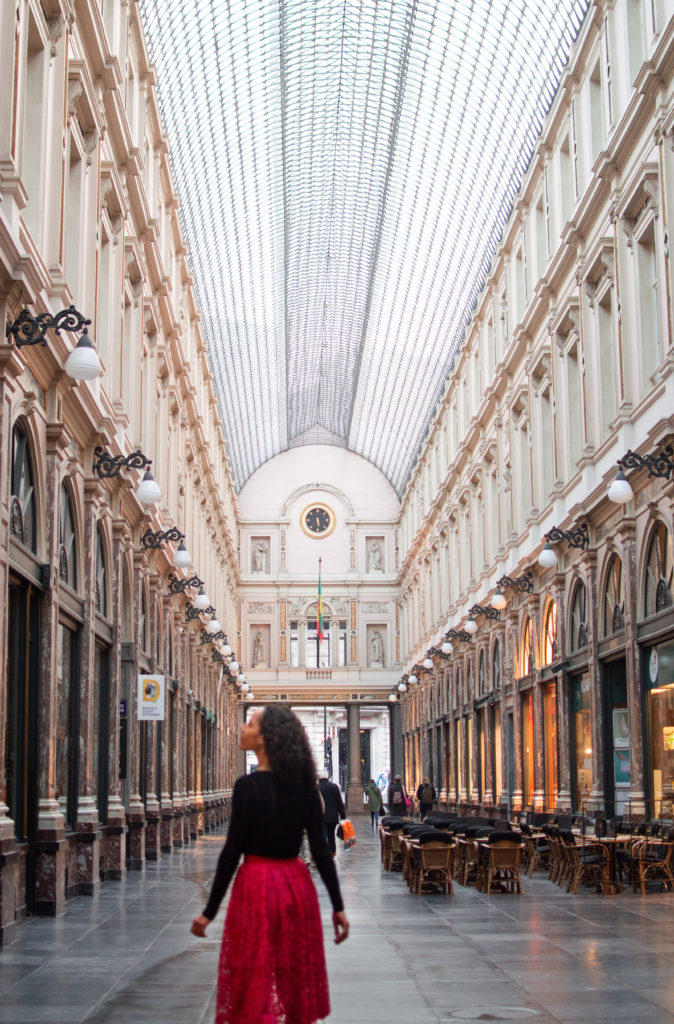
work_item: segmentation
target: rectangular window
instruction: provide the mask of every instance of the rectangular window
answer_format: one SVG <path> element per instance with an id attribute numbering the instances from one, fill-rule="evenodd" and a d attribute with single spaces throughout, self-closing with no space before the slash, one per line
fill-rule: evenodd
<path id="1" fill-rule="evenodd" d="M 300 666 L 299 623 L 296 621 L 290 621 L 290 632 L 289 636 L 290 642 L 290 653 L 289 664 L 291 668 L 296 668 Z"/>
<path id="2" fill-rule="evenodd" d="M 319 642 L 316 620 L 308 620 L 307 625 L 306 648 L 306 667 L 311 668 L 327 668 L 331 667 L 330 633 L 330 622 L 326 619 L 324 622 L 324 639 Z"/>
<path id="3" fill-rule="evenodd" d="M 344 620 L 340 620 L 338 626 L 337 651 L 337 665 L 340 667 L 344 667 L 347 665 L 348 657 L 347 653 L 348 649 L 347 644 L 347 622 Z"/>

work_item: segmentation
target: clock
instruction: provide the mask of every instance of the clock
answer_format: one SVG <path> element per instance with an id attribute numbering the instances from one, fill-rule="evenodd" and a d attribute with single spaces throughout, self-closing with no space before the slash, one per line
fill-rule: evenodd
<path id="1" fill-rule="evenodd" d="M 302 529 L 308 536 L 316 539 L 325 537 L 332 533 L 336 524 L 335 514 L 329 506 L 319 503 L 312 503 L 301 512 L 300 523 Z"/>

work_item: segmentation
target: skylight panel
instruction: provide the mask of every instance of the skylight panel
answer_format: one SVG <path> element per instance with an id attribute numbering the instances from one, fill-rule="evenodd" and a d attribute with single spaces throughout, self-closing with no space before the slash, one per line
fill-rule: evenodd
<path id="1" fill-rule="evenodd" d="M 415 0 L 327 0 L 318 4 L 294 0 L 141 0 L 151 55 L 157 66 L 160 104 L 168 138 L 181 215 L 236 485 L 240 487 L 260 464 L 318 427 L 376 464 L 402 493 L 494 252 L 589 0 Z"/>

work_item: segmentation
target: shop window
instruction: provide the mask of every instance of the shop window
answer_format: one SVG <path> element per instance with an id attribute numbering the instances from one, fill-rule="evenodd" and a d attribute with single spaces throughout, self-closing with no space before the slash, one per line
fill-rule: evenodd
<path id="1" fill-rule="evenodd" d="M 592 751 L 590 679 L 587 674 L 573 680 L 573 762 L 575 766 L 575 797 L 574 810 L 581 810 L 589 800 L 592 786 Z"/>
<path id="2" fill-rule="evenodd" d="M 644 612 L 646 617 L 656 614 L 672 606 L 674 585 L 673 578 L 672 536 L 664 523 L 659 523 L 656 528 L 651 539 L 647 559 L 644 602 Z"/>
<path id="3" fill-rule="evenodd" d="M 574 652 L 587 646 L 588 640 L 586 610 L 586 601 L 587 597 L 585 584 L 579 581 L 575 587 L 571 604 L 570 633 L 570 652 Z"/>
<path id="4" fill-rule="evenodd" d="M 62 483 L 60 491 L 59 546 L 59 579 L 73 589 L 77 590 L 77 553 L 75 541 L 74 520 L 69 494 L 66 486 Z"/>
<path id="5" fill-rule="evenodd" d="M 605 637 L 623 629 L 625 625 L 624 614 L 624 590 L 622 562 L 618 555 L 614 555 L 611 560 L 608 571 L 604 593 L 604 601 L 603 632 Z"/>
<path id="6" fill-rule="evenodd" d="M 36 552 L 36 523 L 34 477 L 27 436 L 21 425 L 14 425 L 12 436 L 12 455 L 9 533 L 32 551 Z"/>
<path id="7" fill-rule="evenodd" d="M 546 608 L 545 614 L 543 664 L 550 665 L 557 659 L 558 652 L 557 643 L 557 606 L 554 601 L 550 601 Z"/>
<path id="8" fill-rule="evenodd" d="M 650 748 L 649 753 L 652 799 L 652 816 L 674 817 L 674 641 L 668 641 L 646 650 L 646 676 L 648 688 L 648 719 Z"/>
<path id="9" fill-rule="evenodd" d="M 100 528 L 98 527 L 96 541 L 95 609 L 104 617 L 107 617 L 108 608 L 107 593 L 107 579 L 106 564 L 103 541 Z"/>

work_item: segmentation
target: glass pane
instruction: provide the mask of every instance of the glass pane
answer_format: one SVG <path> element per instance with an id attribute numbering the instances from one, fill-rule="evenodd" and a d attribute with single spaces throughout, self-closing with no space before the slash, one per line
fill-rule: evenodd
<path id="1" fill-rule="evenodd" d="M 289 447 L 318 441 L 351 448 L 381 468 L 401 495 L 445 382 L 590 0 L 474 0 L 470 3 L 424 0 L 409 4 L 394 0 L 345 4 L 258 0 L 141 0 L 150 53 L 157 68 L 159 95 L 202 320 L 237 488 L 263 462 Z"/>

